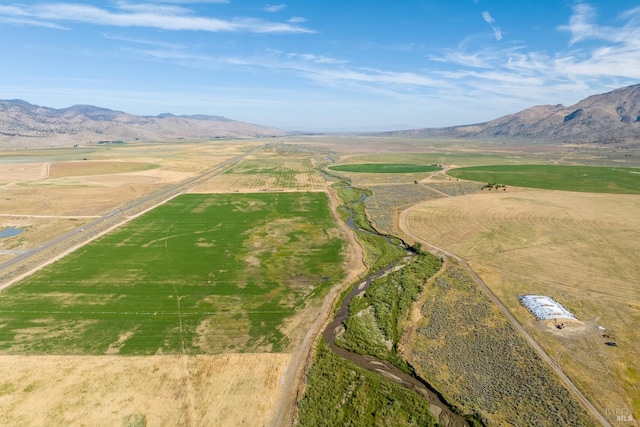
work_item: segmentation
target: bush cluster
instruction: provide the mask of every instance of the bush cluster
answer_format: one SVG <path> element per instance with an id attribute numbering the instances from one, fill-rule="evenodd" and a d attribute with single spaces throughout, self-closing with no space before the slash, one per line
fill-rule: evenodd
<path id="1" fill-rule="evenodd" d="M 423 289 L 425 282 L 440 269 L 441 262 L 438 258 L 428 253 L 423 253 L 412 258 L 409 264 L 399 270 L 373 281 L 363 296 L 354 298 L 350 305 L 350 314 L 344 323 L 345 332 L 336 343 L 358 354 L 371 355 L 390 362 L 399 368 L 408 371 L 408 367 L 405 361 L 398 355 L 397 346 L 402 334 L 403 324 L 407 317 L 410 307 L 417 299 Z"/>
<path id="2" fill-rule="evenodd" d="M 312 367 L 308 375 L 308 383 L 304 397 L 299 403 L 298 425 L 302 427 L 341 426 L 436 426 L 436 421 L 429 411 L 429 403 L 418 395 L 369 371 L 360 368 L 336 355 L 330 350 L 325 342 L 321 341 Z"/>
<path id="3" fill-rule="evenodd" d="M 419 327 L 416 348 L 416 369 L 466 412 L 480 412 L 489 420 L 498 424 L 554 426 L 585 426 L 593 423 L 582 407 L 563 386 L 555 375 L 543 362 L 485 295 L 476 286 L 464 269 L 454 265 L 436 279 L 426 291 L 431 296 L 421 309 L 424 319 Z"/>

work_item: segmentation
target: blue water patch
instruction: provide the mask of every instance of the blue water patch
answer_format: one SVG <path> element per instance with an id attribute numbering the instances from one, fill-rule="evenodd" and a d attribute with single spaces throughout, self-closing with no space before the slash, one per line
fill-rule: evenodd
<path id="1" fill-rule="evenodd" d="M 0 238 L 11 237 L 18 235 L 24 231 L 24 228 L 20 228 L 8 227 L 0 231 Z"/>

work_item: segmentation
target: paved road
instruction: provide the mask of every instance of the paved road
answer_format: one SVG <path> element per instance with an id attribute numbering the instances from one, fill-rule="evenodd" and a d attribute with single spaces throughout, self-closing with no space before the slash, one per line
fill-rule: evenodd
<path id="1" fill-rule="evenodd" d="M 6 282 L 0 287 L 0 291 L 17 281 L 15 277 L 23 277 L 27 272 L 46 264 L 62 254 L 68 253 L 70 249 L 75 249 L 118 226 L 165 202 L 178 195 L 186 192 L 216 176 L 233 166 L 249 155 L 264 148 L 263 144 L 235 157 L 225 161 L 198 175 L 173 185 L 168 186 L 146 196 L 136 199 L 121 207 L 107 213 L 80 227 L 70 231 L 30 250 L 24 252 L 0 265 L 1 280 Z"/>
<path id="2" fill-rule="evenodd" d="M 401 214 L 399 224 L 401 230 L 407 235 L 413 238 L 438 256 L 445 256 L 456 260 L 466 269 L 477 284 L 502 312 L 507 318 L 513 326 L 525 339 L 538 354 L 552 369 L 560 378 L 568 389 L 581 401 L 583 405 L 592 415 L 597 420 L 604 426 L 611 427 L 610 423 L 586 397 L 581 392 L 573 382 L 569 379 L 558 365 L 521 325 L 478 275 L 468 264 L 464 259 L 432 244 L 424 240 L 420 237 L 412 233 L 407 226 L 406 221 L 407 216 L 415 206 L 404 210 Z"/>

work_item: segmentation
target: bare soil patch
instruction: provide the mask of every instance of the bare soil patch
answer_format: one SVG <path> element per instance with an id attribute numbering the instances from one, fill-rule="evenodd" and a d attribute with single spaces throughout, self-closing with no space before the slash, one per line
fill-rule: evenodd
<path id="1" fill-rule="evenodd" d="M 0 164 L 0 183 L 20 181 L 36 180 L 46 178 L 48 175 L 48 163 L 23 163 L 15 164 L 11 163 L 5 164 Z"/>
<path id="2" fill-rule="evenodd" d="M 157 167 L 156 165 L 138 162 L 108 161 L 77 161 L 75 162 L 64 162 L 51 164 L 50 170 L 48 176 L 51 178 L 58 178 L 72 176 L 79 176 L 100 175 L 133 172 L 141 170 L 151 169 Z"/>

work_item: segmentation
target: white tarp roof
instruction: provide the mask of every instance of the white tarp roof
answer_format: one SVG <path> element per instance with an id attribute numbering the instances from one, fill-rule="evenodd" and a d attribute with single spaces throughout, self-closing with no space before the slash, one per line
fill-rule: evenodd
<path id="1" fill-rule="evenodd" d="M 538 320 L 557 319 L 576 319 L 572 313 L 550 297 L 542 295 L 522 295 L 518 297 L 520 301 Z"/>

